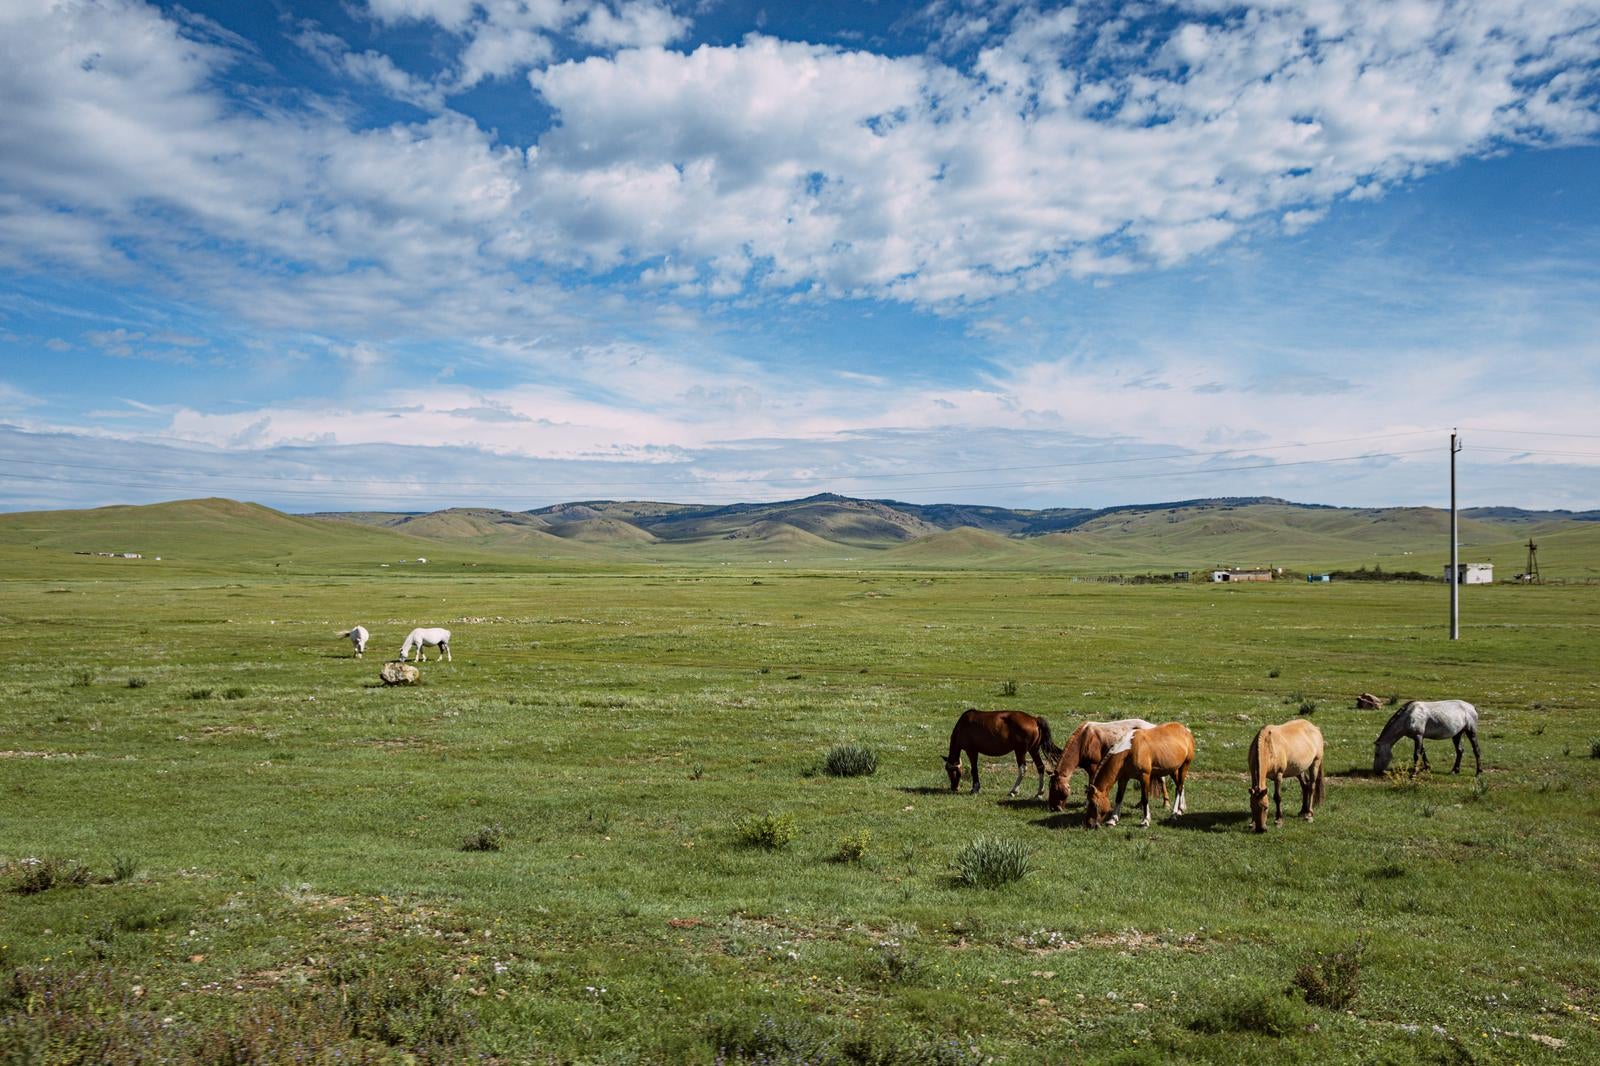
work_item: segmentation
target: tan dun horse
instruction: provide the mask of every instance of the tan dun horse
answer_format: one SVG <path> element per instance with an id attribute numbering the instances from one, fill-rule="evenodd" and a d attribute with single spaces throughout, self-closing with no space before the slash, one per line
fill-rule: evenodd
<path id="1" fill-rule="evenodd" d="M 1013 753 L 1017 763 L 1017 778 L 1008 795 L 1016 796 L 1025 772 L 1025 758 L 1031 754 L 1039 776 L 1039 787 L 1034 799 L 1045 793 L 1045 772 L 1040 749 L 1053 757 L 1060 754 L 1060 749 L 1053 744 L 1049 724 L 1044 718 L 1017 711 L 983 711 L 968 709 L 959 718 L 952 732 L 945 764 L 952 791 L 958 791 L 961 777 L 961 754 L 965 752 L 971 765 L 972 793 L 980 791 L 978 755 L 995 756 Z"/>
<path id="2" fill-rule="evenodd" d="M 1250 794 L 1252 824 L 1256 833 L 1265 832 L 1267 815 L 1267 781 L 1271 779 L 1274 805 L 1276 809 L 1275 824 L 1282 825 L 1281 800 L 1281 783 L 1285 777 L 1299 779 L 1302 792 L 1301 818 L 1311 822 L 1316 807 L 1322 803 L 1324 796 L 1324 741 L 1320 729 L 1305 719 L 1295 719 L 1281 724 L 1263 726 L 1252 742 L 1249 752 Z"/>
<path id="3" fill-rule="evenodd" d="M 1081 767 L 1091 781 L 1107 752 L 1130 735 L 1133 730 L 1153 728 L 1155 723 L 1136 718 L 1104 722 L 1085 721 L 1075 730 L 1063 748 L 1050 781 L 1048 806 L 1051 811 L 1063 811 L 1070 796 L 1070 782 L 1073 774 Z M 1165 789 L 1162 783 L 1160 789 L 1161 798 L 1165 802 Z"/>
<path id="4" fill-rule="evenodd" d="M 1141 787 L 1142 828 L 1150 823 L 1150 797 L 1152 782 L 1167 777 L 1173 777 L 1175 790 L 1170 818 L 1175 819 L 1186 811 L 1185 781 L 1195 753 L 1194 739 L 1190 730 L 1180 722 L 1169 722 L 1150 729 L 1134 730 L 1129 739 L 1108 752 L 1087 792 L 1085 825 L 1090 828 L 1117 823 L 1126 786 L 1129 780 L 1138 780 Z M 1116 807 L 1112 807 L 1110 791 L 1113 784 L 1117 786 Z"/>

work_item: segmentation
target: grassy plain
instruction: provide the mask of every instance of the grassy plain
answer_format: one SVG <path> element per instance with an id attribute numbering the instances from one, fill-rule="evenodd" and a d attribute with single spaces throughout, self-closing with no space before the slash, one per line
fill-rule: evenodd
<path id="1" fill-rule="evenodd" d="M 1442 585 L 1112 586 L 1047 571 L 789 569 L 770 565 L 509 567 L 460 548 L 426 565 L 376 571 L 363 542 L 275 560 L 266 541 L 235 562 L 107 561 L 28 547 L 0 548 L 0 616 L 8 636 L 0 719 L 0 1061 L 347 1061 L 400 1059 L 595 1062 L 1335 1061 L 1564 1061 L 1600 1058 L 1600 757 L 1600 620 L 1595 586 L 1466 589 L 1463 641 L 1446 642 Z M 1084 716 L 1186 720 L 1199 738 L 1189 815 L 1176 825 L 1082 831 L 1080 776 L 1068 814 L 1004 795 L 1014 771 L 989 759 L 982 794 L 948 794 L 940 766 L 951 722 L 968 705 L 1045 713 L 1061 738 Z M 1331 777 L 1325 813 L 1257 837 L 1247 832 L 1244 761 L 1253 730 L 1305 706 L 1328 740 Z M 1449 776 L 1449 743 L 1432 745 L 1434 773 L 1412 782 L 1366 775 L 1383 713 L 1351 709 L 1360 693 L 1472 699 L 1483 713 L 1484 776 Z M 454 663 L 426 665 L 421 688 L 377 688 L 377 668 L 416 623 L 454 629 Z M 984 834 L 1025 844 L 1030 872 L 1000 889 L 962 887 L 951 866 L 960 849 Z M 1344 1010 L 1287 995 L 1297 967 L 1360 942 L 1359 992 Z M 817 772 L 829 747 L 847 741 L 875 749 L 876 774 L 840 780 Z M 795 839 L 772 852 L 740 843 L 736 822 L 789 815 Z M 365 662 L 334 634 L 359 621 L 374 632 Z M 35 888 L 44 858 L 57 885 Z"/>

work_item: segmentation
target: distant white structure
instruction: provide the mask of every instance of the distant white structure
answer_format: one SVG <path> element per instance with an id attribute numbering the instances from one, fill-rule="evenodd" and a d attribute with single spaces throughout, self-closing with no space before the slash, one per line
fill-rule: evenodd
<path id="1" fill-rule="evenodd" d="M 1457 569 L 1457 583 L 1466 585 L 1479 584 L 1493 584 L 1493 563 L 1459 563 Z M 1450 581 L 1450 568 L 1447 564 L 1443 569 L 1443 576 L 1446 581 Z"/>
<path id="2" fill-rule="evenodd" d="M 1213 571 L 1211 579 L 1213 583 L 1272 581 L 1274 572 L 1270 569 L 1219 569 Z"/>

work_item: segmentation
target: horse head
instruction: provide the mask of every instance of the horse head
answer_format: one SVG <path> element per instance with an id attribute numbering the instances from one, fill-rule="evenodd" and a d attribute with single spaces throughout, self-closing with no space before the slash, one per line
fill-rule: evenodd
<path id="1" fill-rule="evenodd" d="M 1254 831 L 1260 833 L 1265 832 L 1268 809 L 1267 794 L 1268 790 L 1264 787 L 1250 789 L 1251 814 Z"/>
<path id="2" fill-rule="evenodd" d="M 1392 758 L 1392 744 L 1381 739 L 1374 742 L 1374 751 L 1373 772 L 1374 776 L 1383 774 L 1389 766 Z"/>
<path id="3" fill-rule="evenodd" d="M 948 757 L 943 760 L 945 769 L 949 778 L 951 791 L 958 791 L 961 778 L 961 768 L 959 755 L 952 757 Z"/>
<path id="4" fill-rule="evenodd" d="M 1085 815 L 1085 824 L 1087 828 L 1099 828 L 1107 819 L 1111 812 L 1110 796 L 1091 783 L 1086 790 Z"/>
<path id="5" fill-rule="evenodd" d="M 1048 799 L 1048 809 L 1054 812 L 1058 812 L 1064 810 L 1070 795 L 1070 775 L 1064 775 L 1057 773 L 1052 775 L 1049 786 Z"/>

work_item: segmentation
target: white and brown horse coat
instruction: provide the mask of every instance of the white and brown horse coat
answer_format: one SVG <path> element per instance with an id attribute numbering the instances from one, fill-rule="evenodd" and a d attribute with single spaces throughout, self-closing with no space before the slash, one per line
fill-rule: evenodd
<path id="1" fill-rule="evenodd" d="M 1111 749 L 1129 738 L 1134 730 L 1153 728 L 1155 723 L 1142 719 L 1132 718 L 1105 722 L 1085 721 L 1073 733 L 1064 747 L 1051 778 L 1049 790 L 1049 810 L 1063 811 L 1070 796 L 1070 782 L 1074 773 L 1081 767 L 1092 782 L 1101 763 Z M 1165 798 L 1163 784 L 1161 795 Z"/>
<path id="2" fill-rule="evenodd" d="M 1193 733 L 1183 723 L 1169 722 L 1150 729 L 1135 730 L 1127 741 L 1108 752 L 1088 790 L 1085 823 L 1090 828 L 1117 823 L 1126 783 L 1136 779 L 1141 785 L 1142 826 L 1148 827 L 1150 819 L 1150 797 L 1152 781 L 1172 776 L 1175 790 L 1171 815 L 1174 820 L 1186 810 L 1185 781 L 1195 753 Z M 1116 806 L 1114 810 L 1109 796 L 1112 785 L 1117 787 Z"/>
<path id="3" fill-rule="evenodd" d="M 1295 719 L 1288 722 L 1263 726 L 1252 742 L 1249 752 L 1250 794 L 1252 824 L 1256 832 L 1266 832 L 1267 800 L 1267 782 L 1271 780 L 1276 824 L 1282 825 L 1281 800 L 1281 783 L 1285 777 L 1299 780 L 1302 792 L 1301 818 L 1310 821 L 1324 797 L 1324 741 L 1320 729 L 1305 719 Z"/>

